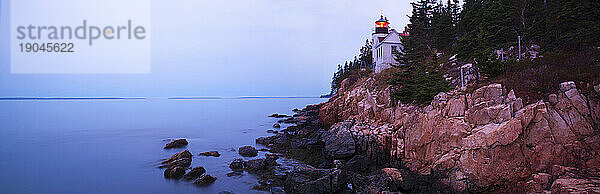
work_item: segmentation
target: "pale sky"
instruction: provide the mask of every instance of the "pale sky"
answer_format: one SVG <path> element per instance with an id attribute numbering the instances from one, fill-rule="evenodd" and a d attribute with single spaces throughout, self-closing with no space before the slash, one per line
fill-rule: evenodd
<path id="1" fill-rule="evenodd" d="M 135 96 L 158 97 L 181 96 L 318 96 L 329 92 L 330 80 L 338 65 L 355 56 L 365 40 L 371 37 L 371 31 L 382 10 L 390 21 L 393 28 L 402 29 L 408 21 L 407 15 L 411 12 L 410 1 L 387 0 L 377 1 L 336 0 L 332 1 L 280 1 L 258 0 L 224 1 L 192 1 L 176 0 L 164 1 L 152 0 L 151 57 L 152 69 L 150 74 L 14 74 L 10 74 L 8 13 L 9 5 L 7 0 L 0 0 L 0 96 Z"/>

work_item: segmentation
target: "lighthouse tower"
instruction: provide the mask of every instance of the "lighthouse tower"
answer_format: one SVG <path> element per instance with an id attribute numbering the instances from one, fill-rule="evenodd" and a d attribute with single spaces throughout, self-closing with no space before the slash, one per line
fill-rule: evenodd
<path id="1" fill-rule="evenodd" d="M 395 29 L 390 29 L 389 25 L 390 23 L 387 18 L 381 15 L 380 19 L 375 22 L 375 30 L 372 35 L 373 37 L 372 43 L 373 41 L 373 61 L 375 68 L 376 73 L 379 73 L 384 70 L 398 64 L 398 63 L 395 59 L 395 53 L 400 52 L 402 47 L 400 39 L 400 35 Z"/>
<path id="2" fill-rule="evenodd" d="M 380 43 L 389 33 L 389 22 L 385 16 L 384 18 L 383 14 L 380 19 L 375 22 L 375 30 L 373 34 L 373 44 L 376 45 Z"/>

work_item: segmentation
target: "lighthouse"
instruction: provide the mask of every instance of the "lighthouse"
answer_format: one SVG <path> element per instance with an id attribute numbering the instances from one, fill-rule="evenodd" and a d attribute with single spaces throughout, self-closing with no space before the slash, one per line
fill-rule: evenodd
<path id="1" fill-rule="evenodd" d="M 373 54 L 373 61 L 376 73 L 379 73 L 384 70 L 389 68 L 393 65 L 398 65 L 398 63 L 395 59 L 395 52 L 401 52 L 402 47 L 400 34 L 394 29 L 391 29 L 389 25 L 390 23 L 386 16 L 381 15 L 379 20 L 375 21 L 375 29 L 372 35 L 373 49 L 372 48 Z"/>

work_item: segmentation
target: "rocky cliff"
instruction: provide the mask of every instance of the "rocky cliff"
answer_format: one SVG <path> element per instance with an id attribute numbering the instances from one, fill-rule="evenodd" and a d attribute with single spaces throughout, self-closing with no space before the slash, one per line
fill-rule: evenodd
<path id="1" fill-rule="evenodd" d="M 585 95 L 581 94 L 572 81 L 561 84 L 559 93 L 549 95 L 546 100 L 527 105 L 511 91 L 507 91 L 501 84 L 493 84 L 471 91 L 455 90 L 437 95 L 430 105 L 423 107 L 394 102 L 390 97 L 390 88 L 380 88 L 374 75 L 358 81 L 351 86 L 343 82 L 339 92 L 320 107 L 319 114 L 320 122 L 332 126 L 322 139 L 325 144 L 324 153 L 335 159 L 347 159 L 355 155 L 363 156 L 380 167 L 404 167 L 419 175 L 435 177 L 437 182 L 455 191 L 541 192 L 545 191 L 568 192 L 600 192 L 600 85 L 594 87 L 594 91 Z"/>

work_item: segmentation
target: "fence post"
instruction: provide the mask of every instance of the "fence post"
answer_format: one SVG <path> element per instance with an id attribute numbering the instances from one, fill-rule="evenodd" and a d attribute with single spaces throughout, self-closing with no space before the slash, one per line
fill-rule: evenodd
<path id="1" fill-rule="evenodd" d="M 463 66 L 460 67 L 461 75 L 461 89 L 464 89 L 464 79 Z"/>
<path id="2" fill-rule="evenodd" d="M 518 41 L 519 51 L 519 55 L 518 58 L 520 62 L 521 59 L 521 36 L 518 36 Z"/>

